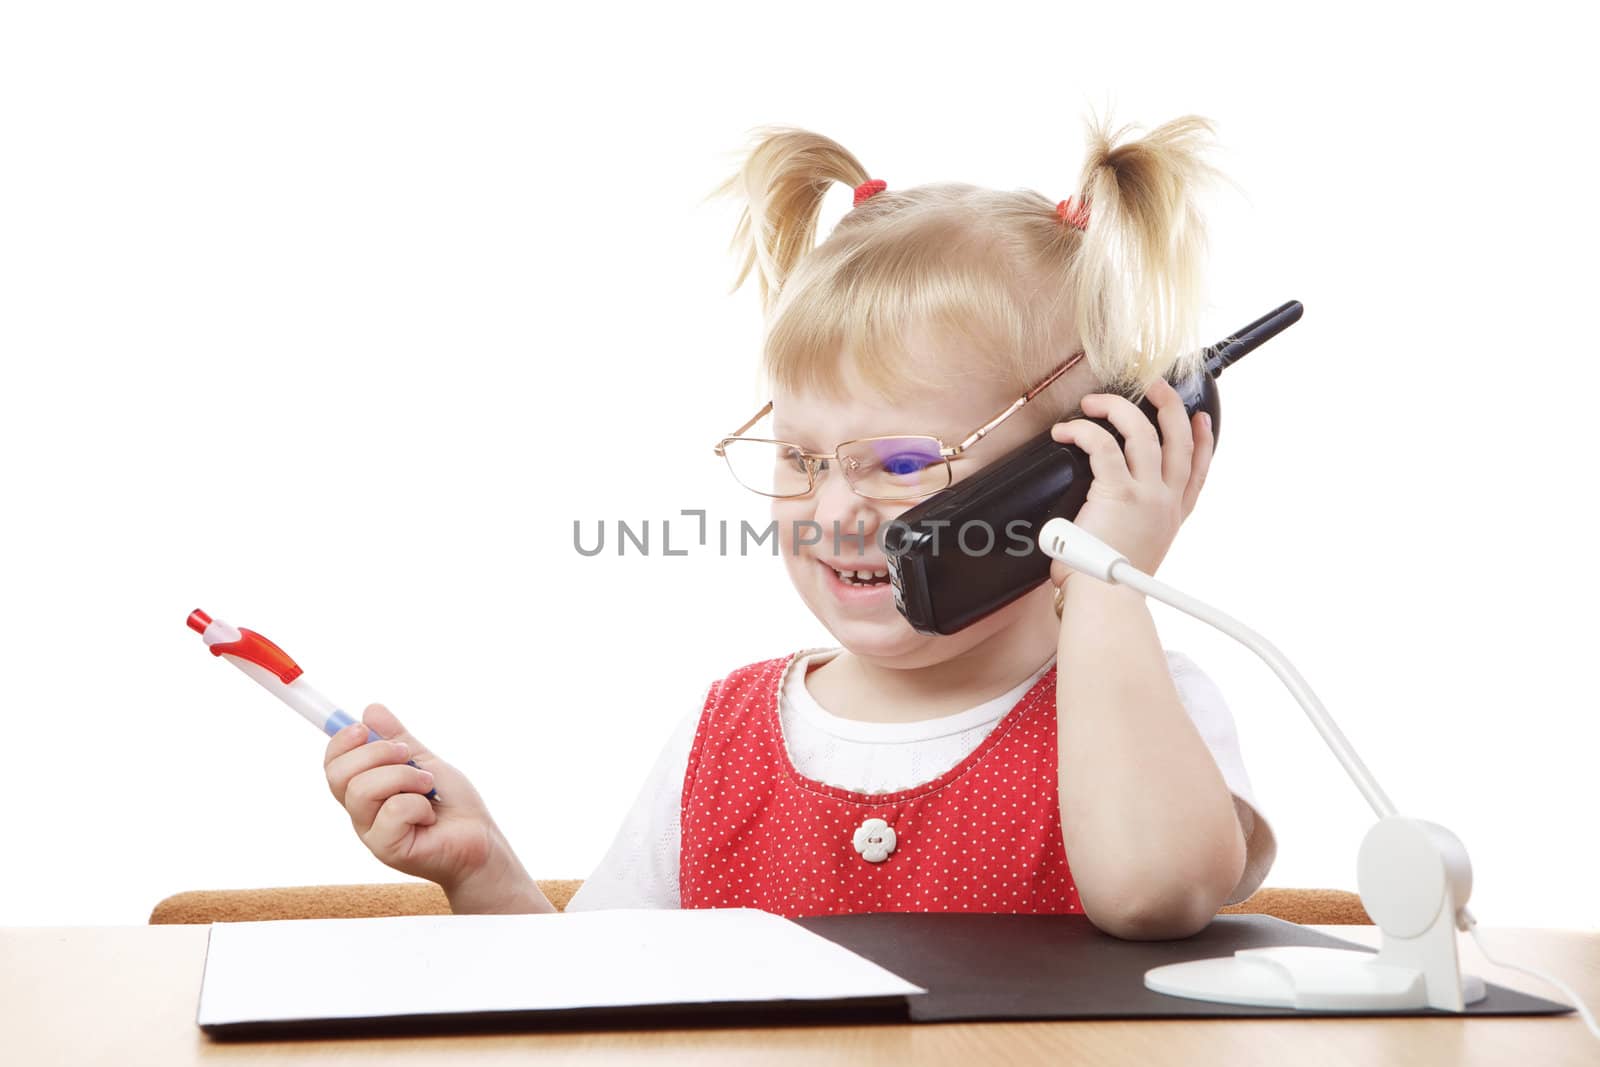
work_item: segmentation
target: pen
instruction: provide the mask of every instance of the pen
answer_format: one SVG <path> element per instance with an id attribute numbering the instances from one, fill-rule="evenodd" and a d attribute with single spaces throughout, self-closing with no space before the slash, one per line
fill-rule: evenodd
<path id="1" fill-rule="evenodd" d="M 196 608 L 187 618 L 188 627 L 200 634 L 213 655 L 226 659 L 330 737 L 357 721 L 305 681 L 302 670 L 282 649 L 260 634 L 244 628 L 237 628 Z M 368 729 L 368 741 L 384 740 L 379 734 Z M 426 795 L 431 800 L 438 800 L 437 789 L 431 789 Z M 414 760 L 408 760 L 409 766 L 418 767 Z"/>

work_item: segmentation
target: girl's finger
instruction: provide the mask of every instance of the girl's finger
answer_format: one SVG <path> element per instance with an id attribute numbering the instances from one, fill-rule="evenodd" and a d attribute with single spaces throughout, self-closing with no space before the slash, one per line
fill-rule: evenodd
<path id="1" fill-rule="evenodd" d="M 370 828 L 380 808 L 394 795 L 407 792 L 419 794 L 422 800 L 427 803 L 426 793 L 433 787 L 433 777 L 431 773 L 403 764 L 381 766 L 361 772 L 351 779 L 345 794 L 344 805 L 358 834 L 364 835 Z"/>
<path id="2" fill-rule="evenodd" d="M 1084 419 L 1075 419 L 1052 427 L 1052 438 L 1057 442 L 1074 444 L 1088 455 L 1095 481 L 1104 480 L 1106 487 L 1117 486 L 1131 488 L 1133 480 L 1121 449 L 1110 432 L 1103 427 Z"/>
<path id="3" fill-rule="evenodd" d="M 381 736 L 387 739 L 401 741 L 407 744 L 411 750 L 413 758 L 425 763 L 432 759 L 433 755 L 426 745 L 409 732 L 392 712 L 384 705 L 380 703 L 367 705 L 362 716 L 364 722 Z"/>
<path id="4" fill-rule="evenodd" d="M 1185 519 L 1193 509 L 1208 472 L 1214 453 L 1215 441 L 1212 431 L 1209 413 L 1201 412 L 1195 415 L 1195 439 L 1193 459 L 1189 476 L 1182 499 L 1182 514 Z"/>
<path id="5" fill-rule="evenodd" d="M 1195 447 L 1195 435 L 1181 397 L 1174 386 L 1164 378 L 1159 378 L 1146 392 L 1146 396 L 1155 404 L 1161 432 L 1162 480 L 1172 491 L 1185 487 L 1191 472 L 1192 458 Z"/>
<path id="6" fill-rule="evenodd" d="M 1123 450 L 1127 456 L 1125 463 L 1133 478 L 1140 481 L 1161 476 L 1161 444 L 1155 428 L 1143 411 L 1125 397 L 1113 394 L 1096 393 L 1085 397 L 1079 406 L 1087 416 L 1103 418 L 1110 422 L 1124 438 Z"/>
<path id="7" fill-rule="evenodd" d="M 389 797 L 376 812 L 368 831 L 361 836 L 364 843 L 377 854 L 383 855 L 406 850 L 410 838 L 419 827 L 431 826 L 437 819 L 437 813 L 426 797 L 416 793 L 398 793 Z"/>
<path id="8" fill-rule="evenodd" d="M 329 787 L 336 800 L 343 804 L 350 781 L 357 775 L 375 767 L 405 762 L 410 758 L 409 747 L 403 743 L 384 740 L 369 742 L 363 740 L 358 746 L 334 758 L 325 765 L 325 772 Z M 364 739 L 368 736 L 366 726 L 358 723 L 360 737 Z M 345 732 L 341 731 L 335 740 Z"/>
<path id="9" fill-rule="evenodd" d="M 367 742 L 369 732 L 359 724 L 352 723 L 331 736 L 325 748 L 324 762 L 326 767 L 339 757 Z"/>

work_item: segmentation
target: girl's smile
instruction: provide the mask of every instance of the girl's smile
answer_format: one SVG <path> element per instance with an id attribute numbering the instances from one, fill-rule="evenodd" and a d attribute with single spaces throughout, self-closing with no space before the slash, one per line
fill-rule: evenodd
<path id="1" fill-rule="evenodd" d="M 892 589 L 886 567 L 866 562 L 850 563 L 843 561 L 836 565 L 817 558 L 816 562 L 832 595 L 842 604 L 854 607 L 875 606 L 886 599 L 892 606 Z"/>

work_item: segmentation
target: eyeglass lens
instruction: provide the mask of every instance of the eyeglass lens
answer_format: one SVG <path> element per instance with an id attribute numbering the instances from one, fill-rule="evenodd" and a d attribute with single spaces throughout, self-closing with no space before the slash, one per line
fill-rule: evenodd
<path id="1" fill-rule="evenodd" d="M 909 499 L 929 495 L 948 486 L 951 474 L 936 439 L 922 435 L 865 439 L 842 444 L 837 450 L 840 469 L 857 493 L 876 499 Z M 742 439 L 726 442 L 724 454 L 736 479 L 747 488 L 772 497 L 804 496 L 811 488 L 805 458 L 795 446 L 781 442 Z M 816 461 L 821 478 L 830 461 Z"/>

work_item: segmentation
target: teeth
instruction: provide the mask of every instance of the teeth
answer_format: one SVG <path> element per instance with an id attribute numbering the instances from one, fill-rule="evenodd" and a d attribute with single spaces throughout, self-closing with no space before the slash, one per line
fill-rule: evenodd
<path id="1" fill-rule="evenodd" d="M 876 571 L 858 570 L 841 570 L 829 567 L 844 581 L 867 582 L 876 579 L 887 579 L 887 570 Z"/>

